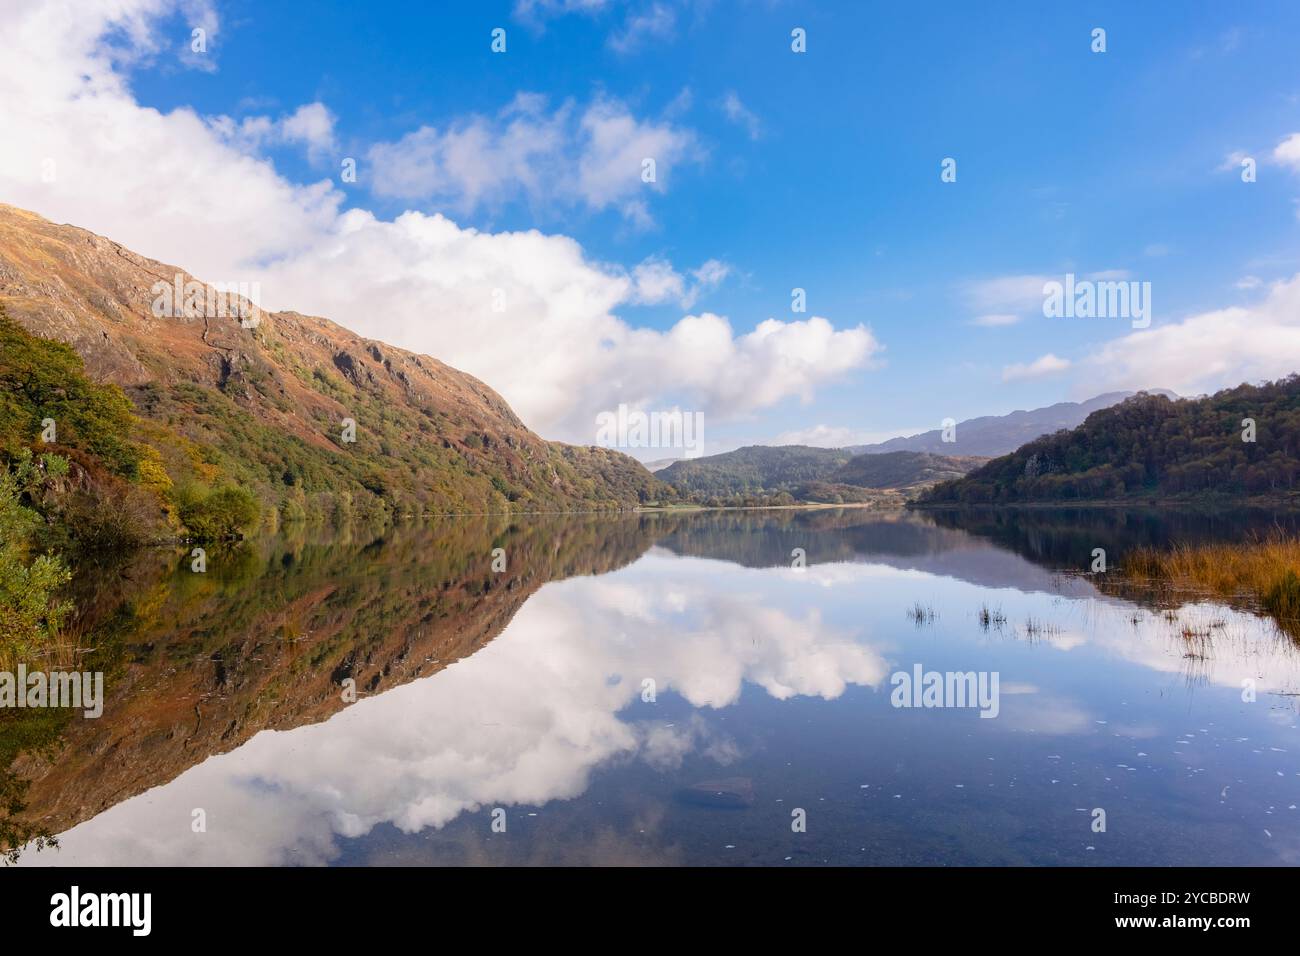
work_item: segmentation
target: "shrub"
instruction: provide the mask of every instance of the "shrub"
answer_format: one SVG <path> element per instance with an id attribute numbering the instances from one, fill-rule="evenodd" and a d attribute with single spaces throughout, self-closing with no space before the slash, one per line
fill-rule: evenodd
<path id="1" fill-rule="evenodd" d="M 70 580 L 70 573 L 58 558 L 52 555 L 41 556 L 28 563 L 27 540 L 38 522 L 37 516 L 20 504 L 17 480 L 9 471 L 0 474 L 0 657 L 7 659 L 22 659 L 46 644 L 71 610 L 71 605 L 55 600 L 56 591 Z"/>
<path id="2" fill-rule="evenodd" d="M 178 496 L 178 506 L 180 519 L 193 538 L 200 540 L 215 540 L 242 537 L 243 532 L 250 530 L 258 519 L 259 509 L 256 500 L 250 492 L 237 486 L 226 486 L 210 491 L 191 485 L 183 489 Z"/>
<path id="3" fill-rule="evenodd" d="M 111 495 L 106 488 L 94 487 L 73 493 L 63 504 L 63 522 L 79 547 L 92 551 L 124 551 L 137 548 L 160 537 L 163 525 L 158 501 L 151 493 L 134 485 L 119 482 Z"/>
<path id="4" fill-rule="evenodd" d="M 81 448 L 101 458 L 113 472 L 132 479 L 138 475 L 140 448 L 129 438 L 135 420 L 130 402 L 117 386 L 93 383 L 85 374 L 83 361 L 70 346 L 32 336 L 0 308 L 0 453 L 9 458 L 38 439 L 43 419 L 54 419 L 59 443 Z"/>

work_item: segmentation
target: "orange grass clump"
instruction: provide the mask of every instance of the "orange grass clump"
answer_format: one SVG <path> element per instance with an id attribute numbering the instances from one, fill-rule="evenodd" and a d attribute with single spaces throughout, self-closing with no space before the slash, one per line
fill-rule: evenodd
<path id="1" fill-rule="evenodd" d="M 1222 543 L 1199 545 L 1181 544 L 1167 550 L 1140 548 L 1126 556 L 1122 569 L 1132 578 L 1145 578 L 1182 588 L 1202 590 L 1224 598 L 1253 598 L 1282 623 L 1300 623 L 1300 537 L 1276 532 L 1266 537 L 1255 537 L 1239 543 Z"/>

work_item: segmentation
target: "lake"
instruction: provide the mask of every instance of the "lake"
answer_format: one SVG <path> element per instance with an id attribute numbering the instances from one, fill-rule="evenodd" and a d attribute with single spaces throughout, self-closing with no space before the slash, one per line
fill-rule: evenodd
<path id="1" fill-rule="evenodd" d="M 746 865 L 1294 865 L 1300 862 L 1300 646 L 1263 615 L 1205 600 L 1179 606 L 1114 585 L 1115 573 L 1087 574 L 1097 546 L 1116 567 L 1131 546 L 1238 536 L 1276 517 L 1076 511 L 907 514 L 829 510 L 452 518 L 381 528 L 290 527 L 278 535 L 209 554 L 206 573 L 193 573 L 188 553 L 153 552 L 78 576 L 75 596 L 95 637 L 86 660 L 107 674 L 104 716 L 63 720 L 57 744 L 17 746 L 9 777 L 27 782 L 23 819 L 58 836 L 60 848 L 24 852 L 22 864 L 485 865 L 507 864 Z"/>

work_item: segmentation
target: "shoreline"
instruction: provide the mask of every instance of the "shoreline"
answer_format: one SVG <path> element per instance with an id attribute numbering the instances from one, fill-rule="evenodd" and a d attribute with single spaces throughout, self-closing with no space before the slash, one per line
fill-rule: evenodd
<path id="1" fill-rule="evenodd" d="M 1107 509 L 1187 511 L 1278 510 L 1300 512 L 1300 499 L 1250 498 L 1246 499 L 1156 499 L 1051 501 L 997 502 L 958 502 L 946 503 L 909 501 L 905 506 L 908 510 L 926 511 L 1031 510 Z"/>

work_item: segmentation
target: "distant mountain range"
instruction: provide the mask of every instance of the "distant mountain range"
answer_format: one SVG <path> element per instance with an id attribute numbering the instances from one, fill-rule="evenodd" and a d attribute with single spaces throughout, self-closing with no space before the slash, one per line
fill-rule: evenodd
<path id="1" fill-rule="evenodd" d="M 996 457 L 1007 454 L 1038 437 L 1078 426 L 1093 412 L 1113 406 L 1133 396 L 1134 392 L 1117 391 L 1103 394 L 1083 402 L 1065 402 L 1030 410 L 1018 410 L 1001 416 L 984 416 L 957 422 L 955 429 L 955 441 L 944 442 L 942 428 L 911 436 L 897 438 L 875 444 L 852 446 L 844 449 L 853 454 L 879 454 L 900 451 L 922 451 L 945 455 Z M 1170 398 L 1178 398 L 1174 393 L 1155 389 L 1151 394 L 1163 394 Z"/>
<path id="2" fill-rule="evenodd" d="M 781 503 L 786 501 L 843 503 L 871 500 L 884 491 L 908 491 L 946 479 L 962 476 L 987 461 L 983 458 L 946 456 L 907 451 L 868 456 L 853 456 L 848 450 L 801 446 L 758 446 L 746 447 L 718 455 L 680 460 L 657 472 L 657 477 L 674 486 L 683 497 L 705 503 Z"/>
<path id="3" fill-rule="evenodd" d="M 666 468 L 675 462 L 681 460 L 680 458 L 667 458 L 643 462 L 644 467 L 652 473 L 656 473 Z"/>
<path id="4" fill-rule="evenodd" d="M 1144 393 L 1090 415 L 1078 428 L 1039 437 L 1009 454 L 995 459 L 961 479 L 936 485 L 921 496 L 921 503 L 936 505 L 1033 502 L 1112 501 L 1155 499 L 1295 499 L 1300 493 L 1300 374 L 1265 385 L 1243 385 L 1202 398 L 1171 400 L 1165 395 Z"/>
<path id="5" fill-rule="evenodd" d="M 647 465 L 656 477 L 674 486 L 682 496 L 698 501 L 735 504 L 739 498 L 753 502 L 779 497 L 797 501 L 854 502 L 873 499 L 881 490 L 912 494 L 935 483 L 960 478 L 994 457 L 1006 454 L 1039 437 L 1078 426 L 1092 413 L 1122 403 L 1137 393 L 1116 391 L 1081 402 L 1064 402 L 1041 408 L 1015 411 L 1002 416 L 985 416 L 958 422 L 953 430 L 954 441 L 944 441 L 941 429 L 870 445 L 828 448 L 799 445 L 776 446 L 754 445 L 721 454 L 696 458 L 653 462 Z M 1151 393 L 1177 399 L 1173 392 L 1160 391 Z"/>

